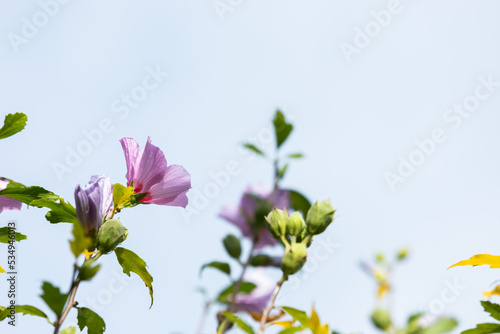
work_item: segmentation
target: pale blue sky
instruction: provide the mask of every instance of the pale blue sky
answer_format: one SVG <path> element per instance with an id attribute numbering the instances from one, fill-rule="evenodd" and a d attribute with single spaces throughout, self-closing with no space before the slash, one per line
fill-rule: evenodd
<path id="1" fill-rule="evenodd" d="M 109 333 L 132 333 L 155 330 L 164 333 L 194 333 L 203 303 L 195 288 L 204 284 L 213 294 L 227 282 L 220 274 L 206 271 L 202 282 L 197 275 L 200 264 L 225 257 L 219 240 L 235 229 L 215 216 L 223 205 L 238 202 L 241 193 L 249 183 L 271 183 L 271 170 L 263 160 L 250 160 L 237 149 L 240 143 L 267 133 L 274 110 L 282 107 L 297 128 L 284 150 L 305 152 L 307 158 L 293 165 L 284 184 L 301 190 L 313 200 L 331 198 L 339 217 L 322 239 L 338 244 L 333 253 L 283 291 L 287 305 L 309 309 L 314 302 L 322 319 L 341 331 L 375 332 L 367 318 L 375 303 L 373 282 L 359 269 L 359 260 L 370 258 L 377 249 L 392 253 L 405 244 L 413 250 L 409 261 L 396 272 L 396 316 L 400 322 L 412 311 L 425 310 L 455 278 L 467 287 L 454 301 L 445 305 L 444 314 L 456 315 L 461 321 L 458 332 L 488 318 L 479 305 L 482 291 L 499 278 L 497 271 L 484 268 L 445 269 L 453 263 L 478 253 L 498 253 L 500 183 L 499 130 L 500 87 L 481 86 L 478 91 L 483 100 L 472 98 L 482 78 L 500 82 L 498 1 L 402 1 L 389 22 L 348 60 L 340 49 L 344 42 L 353 46 L 357 28 L 374 27 L 372 12 L 395 7 L 390 1 L 224 1 L 235 5 L 220 18 L 211 1 L 74 1 L 50 9 L 54 15 L 45 22 L 38 1 L 29 1 L 0 3 L 0 113 L 25 112 L 30 118 L 26 131 L 2 142 L 1 174 L 28 185 L 41 185 L 72 201 L 74 185 L 86 183 L 92 174 L 109 174 L 114 182 L 125 182 L 125 165 L 118 139 L 129 135 L 144 143 L 148 135 L 164 151 L 169 162 L 183 165 L 191 173 L 194 187 L 200 191 L 234 159 L 242 168 L 203 209 L 198 202 L 199 213 L 186 219 L 179 208 L 152 206 L 125 211 L 120 216 L 131 235 L 124 245 L 145 258 L 155 279 L 155 306 L 150 310 L 146 287 L 136 276 L 117 284 L 113 279 L 120 269 L 113 257 L 103 259 L 104 268 L 91 284 L 84 284 L 78 294 L 81 304 L 90 306 L 88 297 L 106 293 L 111 281 L 116 289 L 109 303 L 96 310 L 106 321 Z M 2 212 L 1 225 L 14 218 L 30 239 L 20 244 L 20 303 L 44 307 L 38 296 L 43 279 L 68 289 L 72 260 L 66 240 L 70 238 L 69 225 L 52 226 L 43 218 L 44 210 L 22 208 L 22 212 Z M 385 179 L 386 172 L 396 173 L 401 157 L 419 159 L 415 142 L 430 138 L 436 129 L 446 138 L 404 182 L 391 189 Z M 111 123 L 111 129 L 61 181 L 53 170 L 54 162 L 65 163 L 68 147 L 75 149 L 85 138 L 82 132 L 97 128 L 101 122 Z M 51 328 L 38 318 L 18 318 L 19 327 L 7 333 L 49 332 Z M 463 101 L 480 104 L 459 126 L 446 110 Z M 120 100 L 133 93 L 141 101 L 128 107 Z M 146 76 L 156 69 L 170 74 L 157 76 L 158 85 Z M 25 19 L 33 23 L 33 15 L 43 27 L 30 31 Z M 205 332 L 213 331 L 214 319 L 210 318 Z M 0 283 L 0 305 L 6 298 Z M 145 83 L 150 91 L 139 88 Z"/>

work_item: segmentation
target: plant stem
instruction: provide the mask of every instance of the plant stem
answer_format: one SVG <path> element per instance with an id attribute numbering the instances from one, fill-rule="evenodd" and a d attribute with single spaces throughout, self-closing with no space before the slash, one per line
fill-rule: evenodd
<path id="1" fill-rule="evenodd" d="M 201 318 L 199 322 L 198 327 L 196 333 L 198 334 L 202 334 L 206 319 L 210 308 L 212 303 L 211 301 L 207 301 L 205 304 Z"/>
<path id="2" fill-rule="evenodd" d="M 267 319 L 270 313 L 273 308 L 278 294 L 283 284 L 288 278 L 289 277 L 283 276 L 278 282 L 276 287 L 273 293 L 270 301 L 263 313 L 260 324 L 259 334 L 263 334 L 265 326 L 267 322 Z"/>
<path id="3" fill-rule="evenodd" d="M 72 281 L 69 293 L 69 298 L 65 308 L 62 313 L 54 324 L 55 327 L 54 334 L 58 334 L 61 327 L 64 321 L 71 310 L 72 307 L 76 306 L 75 298 L 80 282 L 80 275 L 78 266 L 75 263 Z M 83 262 L 91 261 L 94 262 L 102 255 L 99 251 L 93 258 L 87 259 Z"/>
<path id="4" fill-rule="evenodd" d="M 247 269 L 251 262 L 255 248 L 256 248 L 257 238 L 255 238 L 252 243 L 252 246 L 247 260 L 243 263 L 242 264 L 242 270 L 239 278 L 234 284 L 232 296 L 232 300 L 229 308 L 229 312 L 234 313 L 237 311 L 236 302 L 236 297 L 240 289 L 241 285 L 243 281 L 244 275 Z M 218 329 L 222 332 L 220 333 L 225 333 L 229 328 L 230 324 L 229 322 L 225 322 L 224 326 L 223 326 Z"/>
<path id="5" fill-rule="evenodd" d="M 63 312 L 59 317 L 55 323 L 55 327 L 54 334 L 58 334 L 61 327 L 65 319 L 69 313 L 71 309 L 75 304 L 74 300 L 76 295 L 77 290 L 79 286 L 80 280 L 79 275 L 80 274 L 76 275 L 77 271 L 78 270 L 76 265 L 75 264 L 75 269 L 73 275 L 73 279 L 70 290 L 68 302 Z"/>

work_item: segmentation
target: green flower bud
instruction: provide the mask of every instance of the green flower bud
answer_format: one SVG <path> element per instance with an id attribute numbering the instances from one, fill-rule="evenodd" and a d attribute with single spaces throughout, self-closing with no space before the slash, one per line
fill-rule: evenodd
<path id="1" fill-rule="evenodd" d="M 118 219 L 113 219 L 107 221 L 100 227 L 97 238 L 97 242 L 98 248 L 101 253 L 106 254 L 112 251 L 122 242 L 127 239 L 128 235 L 128 231 L 121 223 Z"/>
<path id="2" fill-rule="evenodd" d="M 375 258 L 377 262 L 382 263 L 385 261 L 385 258 L 383 254 L 379 252 L 377 254 L 376 252 Z"/>
<path id="3" fill-rule="evenodd" d="M 334 219 L 334 215 L 335 211 L 332 206 L 330 200 L 316 202 L 309 210 L 306 219 L 307 231 L 311 234 L 316 235 L 322 233 Z"/>
<path id="4" fill-rule="evenodd" d="M 294 212 L 290 217 L 289 221 L 287 225 L 287 231 L 290 235 L 295 236 L 301 236 L 304 229 L 305 229 L 306 225 L 303 218 L 301 214 L 297 212 Z"/>
<path id="5" fill-rule="evenodd" d="M 285 253 L 282 259 L 281 266 L 282 271 L 286 275 L 292 275 L 298 272 L 304 265 L 307 259 L 307 249 L 306 245 L 299 243 L 286 247 Z"/>
<path id="6" fill-rule="evenodd" d="M 378 308 L 372 313 L 371 318 L 373 324 L 378 328 L 385 331 L 386 330 L 391 326 L 392 322 L 390 316 L 390 314 L 386 310 Z"/>
<path id="7" fill-rule="evenodd" d="M 269 228 L 271 233 L 275 238 L 279 238 L 286 235 L 286 230 L 289 219 L 288 213 L 287 213 L 286 209 L 284 210 L 275 209 L 266 216 L 266 220 L 269 224 Z"/>
<path id="8" fill-rule="evenodd" d="M 408 248 L 404 248 L 400 250 L 397 255 L 397 260 L 400 261 L 401 261 L 407 258 L 409 252 Z"/>

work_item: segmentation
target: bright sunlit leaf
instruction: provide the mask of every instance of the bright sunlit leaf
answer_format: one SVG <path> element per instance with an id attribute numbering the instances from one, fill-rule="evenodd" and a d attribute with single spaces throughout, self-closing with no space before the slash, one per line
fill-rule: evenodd
<path id="1" fill-rule="evenodd" d="M 500 256 L 493 255 L 487 254 L 479 254 L 469 258 L 471 259 L 461 261 L 448 268 L 450 268 L 458 266 L 463 266 L 470 265 L 474 266 L 485 265 L 489 265 L 491 269 L 492 268 L 500 268 Z"/>

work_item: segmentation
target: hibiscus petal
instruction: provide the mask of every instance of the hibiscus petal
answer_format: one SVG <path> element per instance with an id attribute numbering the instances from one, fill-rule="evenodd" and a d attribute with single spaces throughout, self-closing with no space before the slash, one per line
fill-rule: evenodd
<path id="1" fill-rule="evenodd" d="M 243 235 L 247 237 L 251 237 L 251 233 L 250 226 L 240 210 L 239 206 L 228 206 L 230 205 L 224 207 L 219 214 L 219 217 L 228 221 L 238 227 L 241 231 Z"/>
<path id="2" fill-rule="evenodd" d="M 188 199 L 186 194 L 189 189 L 191 189 L 191 178 L 189 173 L 180 165 L 171 165 L 166 168 L 165 174 L 160 182 L 152 186 L 147 197 L 145 197 L 143 201 L 149 203 L 164 205 L 185 207 L 188 203 Z"/>
<path id="3" fill-rule="evenodd" d="M 148 138 L 135 176 L 134 187 L 137 192 L 149 192 L 154 185 L 161 183 L 165 175 L 167 167 L 167 161 L 162 151 L 157 147 L 152 144 L 150 138 Z"/>
<path id="4" fill-rule="evenodd" d="M 129 185 L 131 181 L 135 178 L 140 160 L 138 162 L 139 148 L 138 142 L 131 138 L 122 138 L 120 141 L 124 152 L 126 161 L 127 171 L 126 177 Z"/>
<path id="5" fill-rule="evenodd" d="M 2 212 L 4 210 L 20 210 L 22 205 L 23 204 L 19 201 L 9 198 L 1 196 L 0 199 L 0 212 Z"/>

